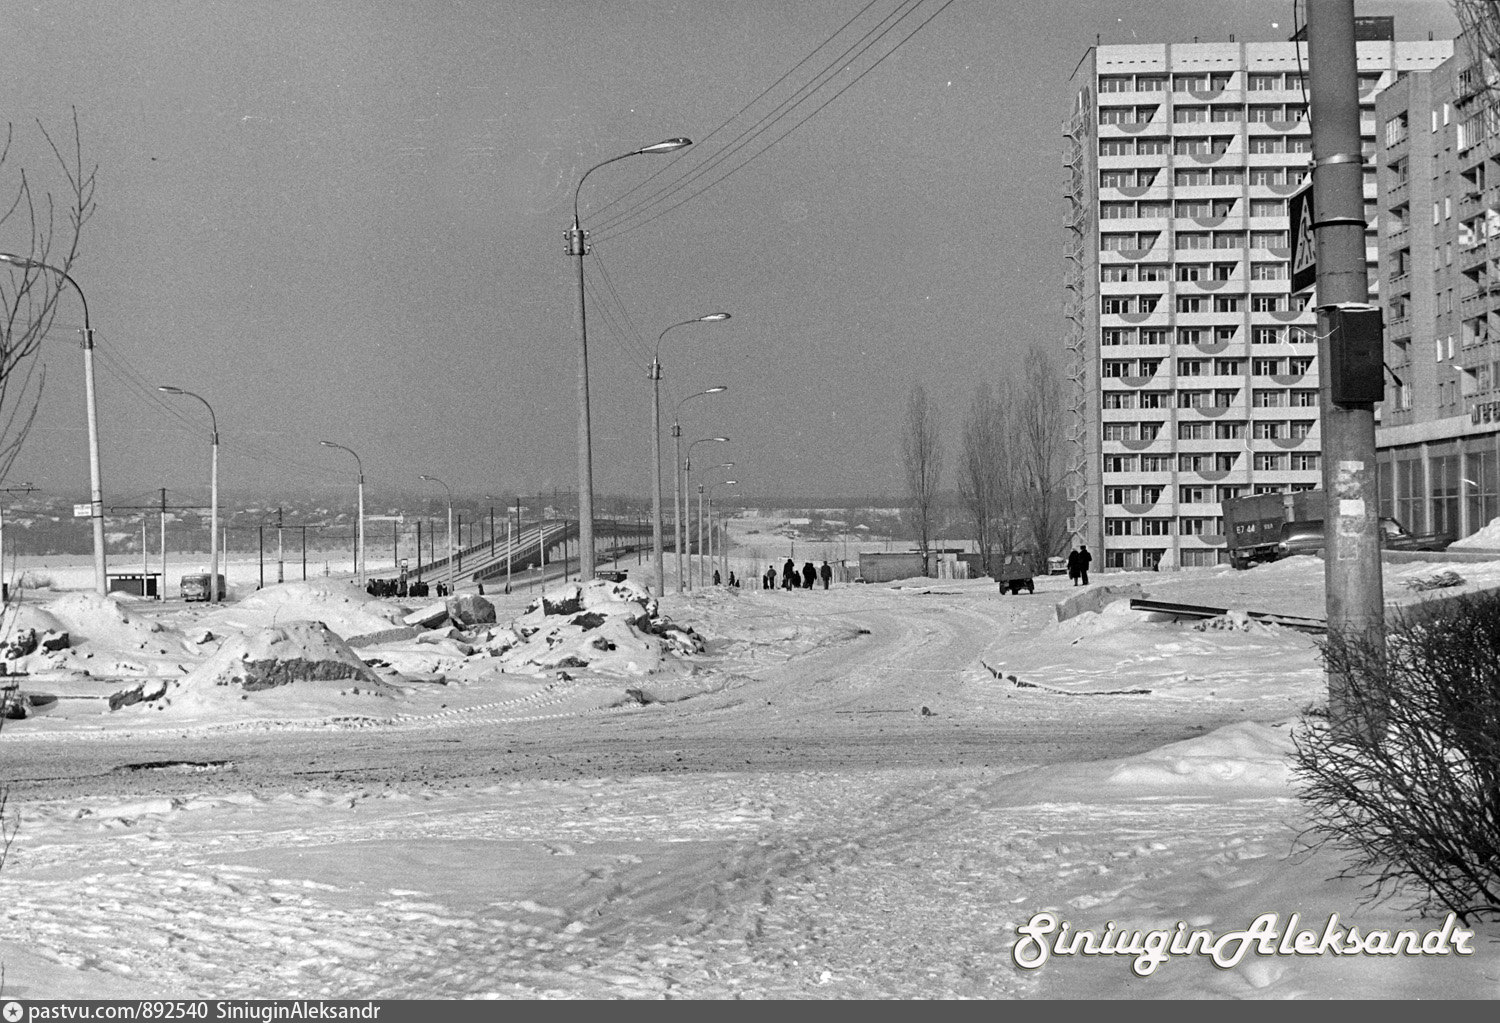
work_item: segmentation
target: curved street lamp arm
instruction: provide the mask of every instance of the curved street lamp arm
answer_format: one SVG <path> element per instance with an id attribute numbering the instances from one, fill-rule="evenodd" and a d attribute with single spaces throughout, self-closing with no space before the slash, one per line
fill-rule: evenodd
<path id="1" fill-rule="evenodd" d="M 363 481 L 364 472 L 363 474 L 362 462 L 358 454 L 351 448 L 325 440 L 319 442 L 322 446 L 340 449 L 346 451 L 355 458 L 358 469 L 360 480 Z"/>
<path id="2" fill-rule="evenodd" d="M 73 278 L 64 270 L 47 263 L 8 253 L 0 253 L 0 262 L 5 262 L 18 267 L 44 269 L 56 274 L 68 283 L 77 293 L 83 308 L 84 322 L 84 328 L 86 332 L 91 330 L 89 312 L 86 298 L 81 288 Z"/>
<path id="3" fill-rule="evenodd" d="M 211 419 L 211 430 L 214 444 L 218 442 L 218 433 L 215 413 L 210 403 L 199 394 L 177 387 L 164 385 L 157 388 L 162 392 L 175 395 L 180 395 L 192 397 L 200 401 L 208 411 Z"/>

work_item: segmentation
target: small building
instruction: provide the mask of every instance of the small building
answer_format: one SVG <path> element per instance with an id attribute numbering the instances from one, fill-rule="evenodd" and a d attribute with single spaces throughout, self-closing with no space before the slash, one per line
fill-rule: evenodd
<path id="1" fill-rule="evenodd" d="M 124 573 L 107 575 L 107 592 L 121 592 L 155 599 L 159 598 L 162 591 L 159 582 L 161 577 L 160 573 Z"/>

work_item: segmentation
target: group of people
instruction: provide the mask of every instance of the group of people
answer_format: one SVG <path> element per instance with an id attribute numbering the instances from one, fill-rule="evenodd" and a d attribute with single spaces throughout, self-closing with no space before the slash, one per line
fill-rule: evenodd
<path id="1" fill-rule="evenodd" d="M 1074 586 L 1089 585 L 1088 570 L 1092 560 L 1092 556 L 1085 544 L 1080 544 L 1078 549 L 1070 552 L 1067 557 L 1066 564 L 1068 575 Z"/>
<path id="2" fill-rule="evenodd" d="M 812 589 L 820 579 L 825 590 L 829 588 L 833 574 L 830 564 L 825 560 L 819 568 L 815 568 L 812 562 L 806 561 L 799 572 L 793 560 L 789 557 L 784 563 L 781 570 L 780 585 L 782 589 L 790 590 L 799 588 Z M 777 589 L 777 571 L 774 565 L 768 567 L 762 578 L 762 589 Z"/>

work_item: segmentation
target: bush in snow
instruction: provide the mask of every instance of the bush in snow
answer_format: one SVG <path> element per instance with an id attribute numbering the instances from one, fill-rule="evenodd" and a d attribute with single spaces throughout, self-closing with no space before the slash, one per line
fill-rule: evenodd
<path id="1" fill-rule="evenodd" d="M 1394 621 L 1383 651 L 1369 643 L 1328 641 L 1323 652 L 1329 670 L 1347 680 L 1350 704 L 1361 720 L 1384 725 L 1363 731 L 1308 717 L 1294 736 L 1294 763 L 1314 819 L 1306 837 L 1353 852 L 1353 862 L 1342 876 L 1363 878 L 1372 900 L 1397 891 L 1416 892 L 1423 909 L 1441 905 L 1464 919 L 1500 913 L 1500 593 L 1456 597 L 1431 611 L 1409 614 Z"/>

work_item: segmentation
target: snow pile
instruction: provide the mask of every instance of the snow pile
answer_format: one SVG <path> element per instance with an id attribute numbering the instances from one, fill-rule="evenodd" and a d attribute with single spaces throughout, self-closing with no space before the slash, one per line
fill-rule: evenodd
<path id="1" fill-rule="evenodd" d="M 61 631 L 69 632 L 74 646 L 90 642 L 102 647 L 121 651 L 136 650 L 165 654 L 172 648 L 181 648 L 181 637 L 164 629 L 157 622 L 136 618 L 125 605 L 114 599 L 90 591 L 70 593 L 43 605 L 40 611 L 59 623 Z"/>
<path id="2" fill-rule="evenodd" d="M 1155 791 L 1205 787 L 1242 790 L 1245 795 L 1292 795 L 1291 742 L 1288 733 L 1254 722 L 1243 722 L 1221 728 L 1198 738 L 1171 744 L 1124 761 L 1105 780 L 1110 784 Z"/>
<path id="3" fill-rule="evenodd" d="M 549 591 L 530 604 L 524 614 L 511 622 L 508 632 L 497 635 L 488 649 L 507 667 L 531 667 L 547 669 L 584 668 L 600 673 L 640 675 L 658 672 L 675 655 L 703 652 L 704 641 L 694 632 L 659 615 L 657 602 L 645 589 L 633 583 L 596 580 L 585 585 L 575 583 Z"/>
<path id="4" fill-rule="evenodd" d="M 379 681 L 374 672 L 335 634 L 321 622 L 295 621 L 230 638 L 212 655 L 181 681 L 181 688 L 188 689 L 215 686 L 232 686 L 251 693 L 297 683 L 365 683 L 377 691 L 388 690 L 384 695 L 395 695 L 400 691 Z"/>
<path id="5" fill-rule="evenodd" d="M 1482 550 L 1489 550 L 1500 549 L 1500 517 L 1492 520 L 1475 533 L 1467 537 L 1456 540 L 1449 546 L 1453 548 L 1474 548 Z"/>
<path id="6" fill-rule="evenodd" d="M 234 604 L 213 612 L 203 618 L 203 623 L 217 633 L 258 629 L 289 621 L 319 621 L 345 641 L 385 633 L 403 626 L 404 608 L 366 593 L 350 581 L 323 579 L 293 582 L 269 586 Z"/>

